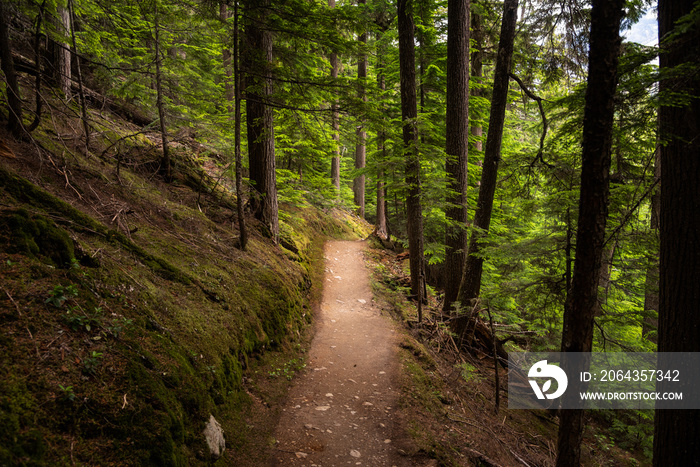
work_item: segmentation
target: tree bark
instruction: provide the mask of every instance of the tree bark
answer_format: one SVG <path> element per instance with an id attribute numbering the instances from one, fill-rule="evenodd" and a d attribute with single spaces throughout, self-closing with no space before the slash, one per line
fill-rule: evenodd
<path id="1" fill-rule="evenodd" d="M 332 113 L 331 111 L 332 129 L 333 132 L 332 137 L 335 144 L 333 156 L 331 162 L 331 180 L 336 189 L 338 198 L 340 195 L 340 136 L 339 131 L 340 127 L 339 122 L 339 114 L 337 101 L 334 101 L 331 105 Z M 331 72 L 331 79 L 337 79 L 339 71 L 339 62 L 337 53 L 331 52 L 330 56 Z M 335 8 L 336 0 L 328 0 L 328 4 L 331 9 Z"/>
<path id="2" fill-rule="evenodd" d="M 406 202 L 407 210 L 407 226 L 412 295 L 417 298 L 419 306 L 419 322 L 422 318 L 420 308 L 423 298 L 423 227 L 421 203 L 420 164 L 418 146 L 416 85 L 415 62 L 414 27 L 411 9 L 412 0 L 398 0 L 398 9 L 399 57 L 401 102 L 403 129 L 404 150 L 406 163 L 405 168 L 405 177 L 408 190 Z"/>
<path id="3" fill-rule="evenodd" d="M 645 315 L 642 327 L 642 336 L 653 342 L 658 344 L 658 323 L 659 301 L 659 258 L 656 254 L 654 257 L 650 258 L 650 262 L 646 272 L 644 309 Z M 659 234 L 660 200 L 660 188 L 658 184 L 661 175 L 660 158 L 660 148 L 656 150 L 655 165 L 655 180 L 657 181 L 657 186 L 651 196 L 651 205 L 650 228 L 652 233 L 658 242 Z M 657 313 L 657 318 L 652 317 L 652 313 Z"/>
<path id="4" fill-rule="evenodd" d="M 384 186 L 385 173 L 382 164 L 384 164 L 387 158 L 386 138 L 386 132 L 383 126 L 377 131 L 377 142 L 379 157 L 378 165 L 377 186 L 376 225 L 376 232 L 379 237 L 389 240 L 389 236 L 387 226 L 387 217 L 385 185 Z M 386 89 L 384 57 L 383 55 L 381 38 L 385 31 L 383 29 L 378 33 L 377 42 L 377 79 L 382 101 L 380 105 L 384 115 L 386 115 L 386 106 L 383 100 Z"/>
<path id="5" fill-rule="evenodd" d="M 279 241 L 278 203 L 276 185 L 276 172 L 273 118 L 273 108 L 266 103 L 272 93 L 271 65 L 272 61 L 272 33 L 264 28 L 267 19 L 270 0 L 250 0 L 248 4 L 248 21 L 245 32 L 247 133 L 249 158 L 250 179 L 253 185 L 253 191 L 250 201 L 251 209 L 255 217 L 261 221 L 275 244 Z"/>
<path id="6" fill-rule="evenodd" d="M 605 237 L 605 229 L 608 211 L 609 182 L 614 108 L 614 97 L 617 84 L 617 68 L 621 41 L 619 36 L 620 24 L 623 14 L 624 0 L 594 0 L 592 4 L 589 58 L 589 68 L 584 113 L 582 152 L 582 167 L 576 247 L 572 284 L 566 299 L 561 352 L 590 352 L 592 348 L 594 317 L 597 306 L 597 295 Z M 580 448 L 583 431 L 583 410 L 561 410 L 558 437 L 557 466 L 580 466 Z M 573 386 L 562 397 L 577 400 L 578 393 L 575 380 Z M 570 371 L 584 371 L 584 369 L 570 369 Z"/>
<path id="7" fill-rule="evenodd" d="M 70 99 L 71 95 L 71 83 L 72 79 L 71 58 L 71 53 L 69 43 L 60 41 L 56 43 L 57 51 L 57 80 L 66 100 Z M 66 39 L 70 33 L 70 13 L 68 9 L 58 5 L 57 10 L 59 22 L 59 31 Z"/>
<path id="8" fill-rule="evenodd" d="M 470 70 L 472 79 L 479 85 L 482 83 L 483 71 L 483 49 L 484 37 L 483 20 L 480 14 L 473 12 L 470 14 L 471 30 L 470 39 L 474 40 L 475 49 L 471 56 Z M 471 133 L 475 138 L 473 149 L 480 152 L 483 150 L 482 135 L 483 137 L 483 128 L 479 119 L 473 115 L 474 105 L 470 109 L 472 115 L 470 119 L 471 123 Z M 483 89 L 477 88 L 471 92 L 470 96 L 484 96 Z"/>
<path id="9" fill-rule="evenodd" d="M 356 133 L 357 141 L 355 155 L 355 169 L 364 169 L 366 164 L 366 133 L 364 120 L 364 116 L 360 116 Z M 358 208 L 358 215 L 363 219 L 365 215 L 365 175 L 363 174 L 355 177 L 353 185 L 354 201 Z M 367 101 L 365 88 L 367 75 L 367 56 L 363 49 L 358 58 L 358 97 L 363 103 Z M 365 47 L 367 40 L 367 33 L 366 30 L 359 35 L 358 40 L 360 47 Z M 358 5 L 365 5 L 367 0 L 358 0 Z"/>
<path id="10" fill-rule="evenodd" d="M 501 149 L 509 82 L 509 75 L 514 45 L 515 30 L 517 18 L 518 0 L 505 0 L 504 5 L 504 10 L 495 71 L 493 92 L 481 182 L 476 211 L 473 224 L 477 228 L 472 230 L 466 262 L 457 298 L 459 302 L 465 305 L 469 304 L 470 300 L 479 296 L 483 266 L 483 258 L 478 256 L 480 249 L 479 242 L 489 229 L 496 187 L 498 167 L 501 157 Z M 458 320 L 453 320 L 459 326 Z"/>
<path id="11" fill-rule="evenodd" d="M 234 6 L 233 45 L 233 52 L 225 45 L 222 51 L 222 58 L 225 75 L 225 89 L 226 97 L 229 103 L 233 102 L 233 107 L 229 104 L 228 112 L 232 115 L 234 125 L 234 148 L 235 182 L 237 202 L 237 213 L 239 230 L 240 250 L 246 250 L 248 238 L 244 212 L 244 198 L 242 178 L 241 139 L 241 85 L 239 59 L 239 29 L 238 2 L 236 1 Z M 223 22 L 227 22 L 231 16 L 227 4 L 222 2 L 220 6 L 220 17 Z"/>
<path id="12" fill-rule="evenodd" d="M 39 6 L 39 11 L 36 20 L 36 28 L 34 36 L 34 56 L 36 72 L 35 81 L 35 105 L 34 118 L 31 124 L 26 127 L 27 132 L 32 132 L 38 127 L 41 121 L 41 118 L 43 103 L 41 92 L 41 87 L 43 79 L 41 52 L 42 32 L 42 24 L 44 20 L 45 8 L 45 3 Z"/>
<path id="13" fill-rule="evenodd" d="M 447 188 L 446 199 L 448 205 L 446 212 L 447 222 L 445 243 L 446 251 L 444 270 L 445 290 L 443 310 L 448 312 L 457 297 L 462 275 L 467 247 L 467 171 L 469 136 L 469 12 L 470 4 L 469 0 L 448 0 L 447 62 L 446 121 L 446 155 Z"/>
<path id="14" fill-rule="evenodd" d="M 661 44 L 660 69 L 667 72 L 682 64 L 691 65 L 696 72 L 669 75 L 659 83 L 662 102 L 668 92 L 689 97 L 689 101 L 682 106 L 661 105 L 659 112 L 661 145 L 660 230 L 659 338 L 658 352 L 700 352 L 700 290 L 696 280 L 700 272 L 700 249 L 696 248 L 700 227 L 700 193 L 698 189 L 700 177 L 700 82 L 697 71 L 700 60 L 700 29 L 696 18 L 686 25 L 686 29 L 669 41 L 667 37 L 679 19 L 697 9 L 697 0 L 660 0 L 658 7 L 660 40 Z M 698 465 L 700 457 L 700 410 L 656 410 L 653 465 Z M 663 382 L 657 385 L 657 391 L 678 390 L 683 388 L 671 388 Z"/>
<path id="15" fill-rule="evenodd" d="M 75 33 L 75 14 L 73 6 L 73 0 L 68 0 L 68 5 L 70 20 L 70 27 L 72 46 L 72 53 L 75 54 L 75 59 L 78 85 L 82 120 L 85 137 L 85 145 L 86 155 L 90 152 L 90 130 L 87 112 L 87 103 L 85 95 L 80 59 L 77 49 L 77 45 Z"/>
<path id="16" fill-rule="evenodd" d="M 160 30 L 158 4 L 156 0 L 154 4 L 154 28 L 155 56 L 156 74 L 155 78 L 156 86 L 156 103 L 159 117 L 159 121 L 163 150 L 160 169 L 166 182 L 172 181 L 172 174 L 171 161 L 167 135 L 166 119 L 163 99 L 162 80 L 162 56 L 160 42 Z"/>
<path id="17" fill-rule="evenodd" d="M 0 60 L 2 68 L 7 84 L 6 92 L 9 107 L 8 126 L 9 130 L 15 138 L 20 139 L 24 130 L 22 116 L 22 101 L 13 60 L 9 37 L 9 24 L 10 14 L 6 0 L 0 0 Z"/>

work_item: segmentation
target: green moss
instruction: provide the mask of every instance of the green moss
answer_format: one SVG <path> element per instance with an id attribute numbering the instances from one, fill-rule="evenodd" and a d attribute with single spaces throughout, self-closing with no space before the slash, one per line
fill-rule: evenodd
<path id="1" fill-rule="evenodd" d="M 202 431 L 210 413 L 221 423 L 232 446 L 241 445 L 250 434 L 241 411 L 251 403 L 243 386 L 243 372 L 257 357 L 271 349 L 286 351 L 288 342 L 298 336 L 312 315 L 306 309 L 312 278 L 323 279 L 310 265 L 310 257 L 322 258 L 320 231 L 352 236 L 352 230 L 345 221 L 307 208 L 287 217 L 282 228 L 294 262 L 279 248 L 253 234 L 247 253 L 235 249 L 229 225 L 216 224 L 199 211 L 173 201 L 146 180 L 124 169 L 122 177 L 134 182 L 128 193 L 121 193 L 136 211 L 155 204 L 164 212 L 158 222 L 130 221 L 130 227 L 140 227 L 133 239 L 107 227 L 25 179 L 0 168 L 0 191 L 7 203 L 31 205 L 31 214 L 20 213 L 21 226 L 32 225 L 30 232 L 0 224 L 0 232 L 21 232 L 24 250 L 43 259 L 42 245 L 35 240 L 42 228 L 55 227 L 73 246 L 72 256 L 95 256 L 94 269 L 61 271 L 32 260 L 22 265 L 25 276 L 12 278 L 6 285 L 23 311 L 4 324 L 15 327 L 13 337 L 0 340 L 0 352 L 16 347 L 25 368 L 51 377 L 49 395 L 37 389 L 20 388 L 11 392 L 12 408 L 0 407 L 0 465 L 17 463 L 20 456 L 50 465 L 65 464 L 74 458 L 76 464 L 149 465 L 191 465 L 211 463 Z M 127 319 L 134 322 L 117 337 L 107 332 L 74 332 L 56 317 L 21 284 L 41 281 L 34 289 L 43 292 L 68 280 L 81 288 L 75 304 L 88 312 L 102 306 L 106 324 Z M 97 375 L 85 379 L 80 371 L 83 358 L 96 348 L 105 355 Z M 73 402 L 55 400 L 57 384 L 72 385 L 77 396 Z M 46 357 L 36 362 L 34 343 L 46 350 Z M 75 450 L 68 453 L 65 435 L 70 434 Z M 42 431 L 30 432 L 34 421 L 42 420 Z M 60 340 L 54 342 L 57 325 L 62 327 Z M 35 339 L 17 339 L 29 330 Z M 16 215 L 19 210 L 5 211 L 4 218 Z M 26 328 L 21 320 L 32 320 Z M 8 245 L 20 242 L 7 240 Z"/>
<path id="2" fill-rule="evenodd" d="M 70 266 L 75 257 L 74 243 L 66 231 L 58 227 L 49 219 L 38 214 L 31 214 L 23 209 L 17 209 L 0 214 L 0 238 L 8 253 L 23 253 L 32 257 L 38 257 L 57 267 L 66 268 Z"/>
<path id="3" fill-rule="evenodd" d="M 46 450 L 46 444 L 42 434 L 32 426 L 33 414 L 37 407 L 31 391 L 27 386 L 26 380 L 12 376 L 2 376 L 3 382 L 0 386 L 0 465 L 14 465 L 14 459 L 24 458 L 29 459 L 35 464 L 41 464 Z"/>
<path id="4" fill-rule="evenodd" d="M 107 240 L 117 242 L 142 259 L 144 263 L 163 278 L 188 285 L 192 281 L 187 275 L 164 260 L 156 257 L 134 243 L 121 233 L 106 227 L 67 203 L 45 191 L 23 178 L 12 174 L 0 166 L 0 185 L 17 200 L 36 206 L 40 206 L 50 211 L 54 211 L 66 217 L 66 221 L 88 229 L 93 233 L 102 234 Z"/>

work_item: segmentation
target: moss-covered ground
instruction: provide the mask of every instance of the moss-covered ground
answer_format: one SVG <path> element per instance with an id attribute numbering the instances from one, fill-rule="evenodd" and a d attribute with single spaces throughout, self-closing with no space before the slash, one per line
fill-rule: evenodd
<path id="1" fill-rule="evenodd" d="M 281 204 L 281 245 L 263 237 L 253 219 L 248 217 L 250 235 L 247 251 L 239 250 L 235 194 L 215 177 L 225 161 L 213 157 L 207 161 L 212 170 L 204 173 L 193 144 L 181 144 L 175 153 L 175 181 L 167 184 L 159 179 L 153 163 L 159 148 L 147 137 L 127 138 L 110 150 L 110 141 L 134 131 L 127 124 L 94 112 L 91 118 L 110 130 L 93 137 L 90 153 L 55 136 L 62 130 L 45 123 L 33 134 L 34 142 L 15 142 L 2 132 L 16 158 L 0 160 L 0 465 L 240 465 L 236 459 L 252 458 L 265 442 L 260 426 L 269 426 L 274 415 L 260 412 L 283 395 L 290 374 L 303 366 L 303 349 L 311 316 L 322 243 L 326 237 L 355 238 L 367 234 L 366 226 L 342 210 Z M 211 457 L 202 432 L 211 413 L 225 431 L 227 448 L 221 459 Z M 271 419 L 257 426 L 250 419 L 263 416 Z"/>

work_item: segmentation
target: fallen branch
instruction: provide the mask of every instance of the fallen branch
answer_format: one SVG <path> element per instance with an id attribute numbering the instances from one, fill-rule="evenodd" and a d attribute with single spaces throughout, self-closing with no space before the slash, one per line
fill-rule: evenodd
<path id="1" fill-rule="evenodd" d="M 487 466 L 494 467 L 502 467 L 495 460 L 491 459 L 482 453 L 473 449 L 469 448 L 465 448 L 473 457 L 477 459 L 482 463 Z"/>
<path id="2" fill-rule="evenodd" d="M 22 316 L 22 314 L 17 304 L 13 298 L 7 290 L 3 287 L 2 288 L 3 290 L 6 294 L 15 307 L 17 311 L 19 316 Z"/>

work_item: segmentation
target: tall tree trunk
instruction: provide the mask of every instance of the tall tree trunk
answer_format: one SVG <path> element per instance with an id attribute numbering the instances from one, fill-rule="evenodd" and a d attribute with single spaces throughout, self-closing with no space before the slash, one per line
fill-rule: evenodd
<path id="1" fill-rule="evenodd" d="M 592 4 L 588 76 L 584 111 L 581 183 L 575 257 L 571 289 L 566 297 L 561 352 L 590 352 L 592 348 L 594 317 L 597 306 L 597 297 L 608 209 L 609 184 L 614 108 L 614 97 L 617 84 L 617 69 L 620 46 L 619 30 L 623 12 L 624 0 L 594 0 Z M 557 466 L 580 466 L 580 448 L 583 431 L 583 410 L 561 410 L 558 437 Z M 574 386 L 562 397 L 577 400 L 578 392 Z M 571 368 L 574 374 L 587 368 Z"/>
<path id="2" fill-rule="evenodd" d="M 415 62 L 414 27 L 411 8 L 412 0 L 398 0 L 398 9 L 399 57 L 401 102 L 404 148 L 406 164 L 405 169 L 406 183 L 408 187 L 406 203 L 407 209 L 407 227 L 412 295 L 417 298 L 419 310 L 419 322 L 422 318 L 420 311 L 423 298 L 423 225 L 421 204 L 420 165 L 418 146 L 416 85 Z"/>
<path id="3" fill-rule="evenodd" d="M 449 311 L 458 294 L 467 246 L 467 173 L 469 132 L 469 0 L 448 0 L 447 63 L 446 124 L 446 155 L 447 188 L 446 199 L 448 206 L 446 212 L 448 224 L 446 230 L 446 256 L 444 268 L 445 292 L 443 310 Z"/>
<path id="4" fill-rule="evenodd" d="M 509 82 L 509 75 L 513 51 L 517 14 L 518 0 L 505 0 L 494 80 L 493 92 L 481 182 L 473 225 L 477 228 L 472 230 L 466 262 L 458 295 L 458 301 L 464 305 L 468 305 L 470 300 L 479 296 L 483 266 L 483 258 L 479 255 L 480 247 L 479 242 L 489 229 L 497 179 L 498 168 L 501 157 L 501 149 Z M 465 324 L 462 319 L 453 320 L 455 326 L 459 328 Z"/>
<path id="5" fill-rule="evenodd" d="M 239 30 L 238 1 L 235 1 L 234 11 L 233 40 L 233 52 L 225 45 L 222 51 L 222 56 L 224 71 L 226 76 L 225 85 L 226 97 L 229 102 L 233 102 L 233 107 L 229 106 L 228 112 L 232 114 L 234 124 L 234 147 L 235 181 L 237 204 L 237 212 L 239 231 L 240 249 L 245 250 L 247 246 L 247 232 L 244 211 L 244 197 L 242 179 L 241 140 L 241 85 L 239 59 Z M 220 6 L 220 17 L 223 22 L 227 22 L 230 17 L 230 13 L 227 4 L 222 2 Z"/>
<path id="6" fill-rule="evenodd" d="M 251 209 L 255 217 L 261 221 L 275 244 L 279 241 L 278 203 L 276 185 L 276 173 L 273 118 L 273 108 L 266 103 L 272 93 L 271 65 L 272 61 L 272 33 L 265 28 L 270 0 L 249 0 L 248 5 L 248 21 L 245 31 L 247 132 L 249 153 L 250 180 L 253 184 L 253 191 L 250 201 Z"/>
<path id="7" fill-rule="evenodd" d="M 57 80 L 66 100 L 70 99 L 71 95 L 72 70 L 71 69 L 71 53 L 69 44 L 66 42 L 57 42 L 57 52 L 56 56 L 57 60 Z M 67 7 L 57 6 L 57 12 L 59 23 L 58 28 L 61 35 L 67 38 L 70 33 L 70 13 Z"/>
<path id="8" fill-rule="evenodd" d="M 355 169 L 364 169 L 366 164 L 366 133 L 364 119 L 361 115 L 356 132 L 357 139 L 355 157 Z M 363 174 L 355 177 L 353 185 L 354 201 L 358 208 L 358 215 L 363 219 L 365 215 L 365 175 Z M 367 101 L 365 88 L 367 75 L 367 56 L 364 50 L 362 50 L 358 59 L 358 96 L 363 103 Z M 360 47 L 363 49 L 367 42 L 367 33 L 366 30 L 359 35 L 358 40 Z M 365 5 L 367 0 L 358 0 L 358 5 Z"/>
<path id="9" fill-rule="evenodd" d="M 698 188 L 700 181 L 700 83 L 697 72 L 700 61 L 700 28 L 696 17 L 685 25 L 685 29 L 669 42 L 666 38 L 679 19 L 697 9 L 698 2 L 691 0 L 660 0 L 658 5 L 659 33 L 661 44 L 660 69 L 668 72 L 680 65 L 692 66 L 695 73 L 676 73 L 660 81 L 660 93 L 662 99 L 667 92 L 690 96 L 690 101 L 683 106 L 662 106 L 659 111 L 660 131 L 663 144 L 661 148 L 660 227 L 659 331 L 658 352 L 700 352 L 700 289 L 697 282 L 700 272 L 700 249 L 696 247 L 700 227 L 700 192 Z M 654 444 L 654 465 L 698 465 L 700 457 L 700 410 L 656 410 Z M 663 382 L 657 385 L 657 391 L 682 390 Z"/>
<path id="10" fill-rule="evenodd" d="M 32 123 L 26 127 L 27 132 L 32 132 L 38 127 L 41 121 L 41 118 L 43 103 L 41 92 L 41 86 L 43 79 L 41 51 L 41 44 L 43 36 L 42 29 L 42 24 L 44 19 L 45 7 L 45 2 L 39 5 L 39 10 L 36 21 L 36 28 L 34 38 L 34 55 L 36 72 L 35 83 L 35 105 L 34 118 Z"/>
<path id="11" fill-rule="evenodd" d="M 334 101 L 331 105 L 332 113 L 331 111 L 332 129 L 333 132 L 332 137 L 335 144 L 333 156 L 331 162 L 331 180 L 336 189 L 338 198 L 340 195 L 340 136 L 339 131 L 340 127 L 339 122 L 339 114 L 337 101 Z M 335 80 L 338 76 L 339 70 L 339 64 L 337 52 L 331 52 L 330 56 L 331 72 L 331 78 Z M 328 0 L 328 4 L 331 9 L 335 8 L 336 0 Z"/>
<path id="12" fill-rule="evenodd" d="M 7 84 L 6 90 L 9 107 L 8 128 L 14 137 L 18 139 L 22 137 L 23 130 L 22 109 L 22 102 L 9 39 L 9 26 L 10 14 L 6 0 L 0 0 L 0 62 Z"/>
<path id="13" fill-rule="evenodd" d="M 155 78 L 156 86 L 156 102 L 158 113 L 163 151 L 161 161 L 161 172 L 166 182 L 172 181 L 172 174 L 171 161 L 167 134 L 165 110 L 165 105 L 163 100 L 162 79 L 162 57 L 160 41 L 160 27 L 159 20 L 158 1 L 154 2 L 154 28 L 155 56 L 156 74 Z"/>
<path id="14" fill-rule="evenodd" d="M 377 235 L 388 240 L 386 197 L 384 181 L 385 177 L 383 166 L 387 158 L 386 137 L 386 133 L 383 124 L 377 134 L 377 142 L 379 157 L 378 165 L 377 186 L 376 225 L 376 229 Z M 381 102 L 380 107 L 385 115 L 387 110 L 384 101 L 384 93 L 386 89 L 384 59 L 381 39 L 385 31 L 383 29 L 378 33 L 377 42 L 377 64 L 376 68 L 378 85 L 381 93 Z"/>
<path id="15" fill-rule="evenodd" d="M 473 11 L 470 16 L 471 28 L 471 33 L 470 37 L 473 41 L 475 45 L 475 49 L 471 56 L 471 65 L 470 70 L 472 79 L 479 85 L 482 83 L 483 71 L 483 48 L 484 38 L 483 19 L 481 15 Z M 475 141 L 473 149 L 480 152 L 483 150 L 482 135 L 483 137 L 483 128 L 478 118 L 473 115 L 474 106 L 469 110 L 472 112 L 471 121 L 471 134 L 475 137 Z M 483 89 L 477 88 L 470 92 L 470 96 L 475 96 L 482 97 L 484 94 Z"/>
<path id="16" fill-rule="evenodd" d="M 658 343 L 658 331 L 659 293 L 659 260 L 658 256 L 654 256 L 647 267 L 645 283 L 645 296 L 644 305 L 645 317 L 642 326 L 642 335 L 652 342 Z M 659 231 L 660 203 L 660 188 L 658 184 L 661 175 L 660 158 L 660 148 L 656 150 L 655 173 L 655 180 L 657 181 L 657 186 L 651 196 L 651 205 L 650 228 L 652 233 L 658 241 Z M 657 318 L 652 317 L 652 313 L 657 313 Z"/>
<path id="17" fill-rule="evenodd" d="M 234 141 L 235 163 L 235 182 L 237 198 L 237 213 L 239 225 L 240 245 L 241 250 L 246 250 L 248 241 L 247 227 L 245 218 L 244 207 L 243 168 L 241 150 L 241 126 L 242 114 L 241 110 L 242 92 L 242 76 L 240 62 L 240 43 L 239 2 L 236 0 L 234 10 L 234 39 L 233 61 L 235 81 L 234 124 Z"/>
<path id="18" fill-rule="evenodd" d="M 225 42 L 222 51 L 222 61 L 224 73 L 224 87 L 226 100 L 228 101 L 228 113 L 233 115 L 235 103 L 235 94 L 233 54 L 229 46 Z M 219 6 L 219 16 L 222 23 L 226 24 L 230 18 L 230 12 L 227 3 L 223 2 Z M 234 41 L 237 31 L 233 30 Z M 234 42 L 234 49 L 237 46 Z M 236 17 L 233 22 L 237 21 Z"/>
<path id="19" fill-rule="evenodd" d="M 75 56 L 75 60 L 81 110 L 82 121 L 85 137 L 85 142 L 86 156 L 89 152 L 90 148 L 90 130 L 87 112 L 87 104 L 85 96 L 82 74 L 80 58 L 78 54 L 75 32 L 75 15 L 73 3 L 73 0 L 68 0 L 68 4 L 70 20 L 70 27 L 72 46 L 72 52 Z"/>

